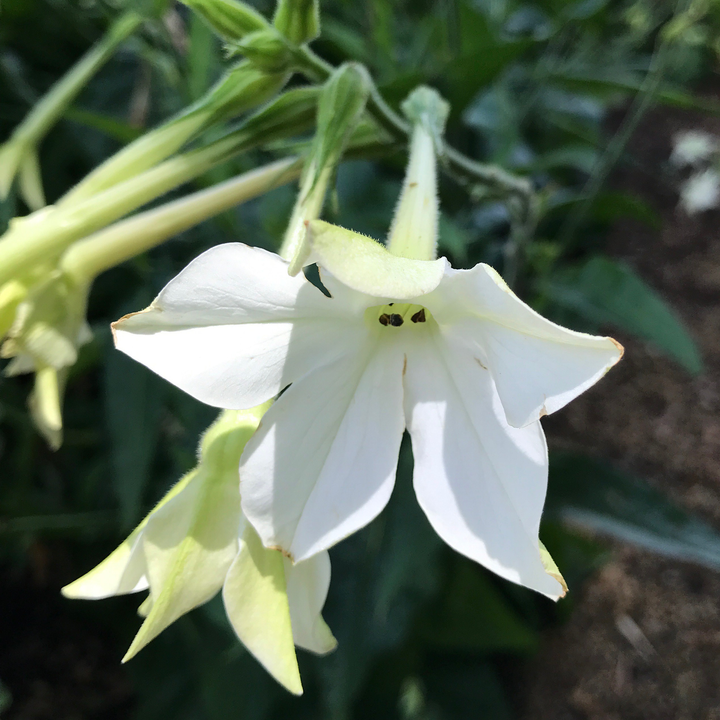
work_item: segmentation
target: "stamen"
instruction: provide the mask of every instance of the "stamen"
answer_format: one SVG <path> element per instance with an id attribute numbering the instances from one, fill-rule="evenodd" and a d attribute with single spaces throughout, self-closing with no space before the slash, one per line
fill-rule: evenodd
<path id="1" fill-rule="evenodd" d="M 398 327 L 402 325 L 404 321 L 402 316 L 398 314 L 393 313 L 390 317 L 390 324 L 395 327 Z"/>
<path id="2" fill-rule="evenodd" d="M 379 320 L 380 324 L 381 324 L 385 326 L 389 325 L 390 321 L 390 315 L 384 313 L 380 315 Z"/>
<path id="3" fill-rule="evenodd" d="M 426 322 L 425 308 L 421 308 L 419 311 L 412 315 L 411 320 L 415 323 Z"/>

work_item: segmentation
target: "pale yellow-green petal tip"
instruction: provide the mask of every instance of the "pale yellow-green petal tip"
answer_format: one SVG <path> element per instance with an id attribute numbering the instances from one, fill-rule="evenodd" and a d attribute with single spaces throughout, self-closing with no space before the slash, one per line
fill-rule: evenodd
<path id="1" fill-rule="evenodd" d="M 541 541 L 539 544 L 541 559 L 546 572 L 557 581 L 561 585 L 563 592 L 559 595 L 557 599 L 564 598 L 568 591 L 568 587 L 557 565 L 548 551 Z"/>
<path id="2" fill-rule="evenodd" d="M 308 225 L 308 236 L 314 255 L 319 265 L 347 286 L 371 296 L 396 300 L 409 300 L 429 293 L 439 285 L 447 269 L 447 261 L 443 258 L 435 260 L 417 260 L 393 255 L 381 244 L 370 238 L 320 220 L 313 220 Z"/>
<path id="3" fill-rule="evenodd" d="M 338 642 L 327 623 L 325 623 L 324 619 L 321 617 L 318 624 L 317 631 L 318 647 L 322 649 L 322 654 L 326 654 L 332 652 L 337 648 Z"/>
<path id="4" fill-rule="evenodd" d="M 29 406 L 34 424 L 53 450 L 58 450 L 62 444 L 63 434 L 61 407 L 63 388 L 64 384 L 57 370 L 51 367 L 37 369 L 35 385 L 29 399 Z"/>

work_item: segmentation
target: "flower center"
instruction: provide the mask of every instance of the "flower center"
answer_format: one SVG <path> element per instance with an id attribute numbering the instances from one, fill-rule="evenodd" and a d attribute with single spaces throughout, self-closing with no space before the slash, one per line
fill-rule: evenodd
<path id="1" fill-rule="evenodd" d="M 366 312 L 366 318 L 372 323 L 377 322 L 386 327 L 400 327 L 404 325 L 417 325 L 426 323 L 431 316 L 428 310 L 422 306 L 406 303 L 390 303 L 386 305 L 370 307 Z"/>

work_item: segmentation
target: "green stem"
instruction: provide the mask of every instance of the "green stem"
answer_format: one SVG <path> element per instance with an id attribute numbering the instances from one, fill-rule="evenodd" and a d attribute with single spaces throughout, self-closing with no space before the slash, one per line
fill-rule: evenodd
<path id="1" fill-rule="evenodd" d="M 131 35 L 142 22 L 142 17 L 134 12 L 126 12 L 117 19 L 97 44 L 93 46 L 69 72 L 34 106 L 25 119 L 12 135 L 13 140 L 18 139 L 35 144 L 39 142 L 68 107 L 94 74 L 107 62 L 119 45 Z"/>
<path id="2" fill-rule="evenodd" d="M 280 90 L 289 78 L 286 74 L 268 74 L 256 68 L 249 61 L 243 61 L 230 70 L 198 101 L 175 117 L 158 127 L 146 133 L 119 151 L 90 173 L 58 201 L 57 206 L 67 206 L 87 199 L 119 183 L 132 178 L 161 162 L 176 152 L 214 122 L 236 116 L 268 100 Z"/>
<path id="3" fill-rule="evenodd" d="M 518 198 L 528 206 L 534 193 L 530 182 L 509 173 L 498 166 L 475 162 L 447 144 L 441 149 L 440 159 L 448 171 L 465 181 L 482 183 L 495 192 Z M 395 139 L 407 144 L 412 127 L 388 105 L 375 85 L 373 84 L 367 106 L 368 110 L 378 123 Z M 315 82 L 324 82 L 335 69 L 332 65 L 323 60 L 307 47 L 301 47 L 296 54 L 296 62 L 300 71 Z"/>
<path id="4" fill-rule="evenodd" d="M 302 163 L 296 158 L 287 158 L 248 172 L 236 178 L 156 208 L 115 224 L 73 245 L 63 256 L 60 264 L 63 271 L 80 282 L 91 280 L 104 271 L 154 247 L 177 234 L 213 216 L 265 193 L 272 189 L 297 178 L 301 171 Z"/>

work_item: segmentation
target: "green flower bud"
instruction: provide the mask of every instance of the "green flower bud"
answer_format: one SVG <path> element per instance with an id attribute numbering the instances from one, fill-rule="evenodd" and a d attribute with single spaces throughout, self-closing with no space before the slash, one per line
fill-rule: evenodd
<path id="1" fill-rule="evenodd" d="M 316 39 L 320 34 L 319 0 L 279 0 L 273 22 L 276 29 L 286 37 L 293 44 L 300 45 Z"/>
<path id="2" fill-rule="evenodd" d="M 228 42 L 236 42 L 251 33 L 268 28 L 269 24 L 262 15 L 247 4 L 233 0 L 180 0 L 208 23 L 215 33 Z"/>
<path id="3" fill-rule="evenodd" d="M 252 33 L 237 44 L 238 51 L 259 68 L 267 72 L 275 73 L 288 71 L 292 65 L 293 57 L 292 49 L 285 38 L 275 30 L 269 29 Z"/>
<path id="4" fill-rule="evenodd" d="M 372 82 L 364 67 L 357 64 L 345 64 L 336 70 L 323 87 L 318 104 L 317 130 L 304 171 L 300 192 L 279 254 L 290 260 L 290 274 L 298 274 L 308 259 L 310 251 L 306 236 L 306 222 L 320 216 L 327 188 L 348 141 L 363 114 Z"/>

